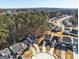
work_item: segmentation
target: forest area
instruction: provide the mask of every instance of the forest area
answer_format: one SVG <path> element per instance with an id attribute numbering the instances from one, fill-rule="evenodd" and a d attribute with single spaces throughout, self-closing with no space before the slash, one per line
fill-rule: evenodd
<path id="1" fill-rule="evenodd" d="M 2 49 L 11 45 L 23 39 L 25 35 L 25 34 L 32 33 L 36 35 L 40 35 L 44 34 L 44 30 L 45 31 L 48 29 L 47 24 L 48 19 L 52 17 L 59 16 L 63 15 L 64 13 L 59 12 L 61 13 L 54 12 L 50 13 L 51 12 L 47 13 L 49 12 L 26 12 L 24 13 L 11 14 L 7 13 L 4 15 L 0 15 L 0 47 L 3 47 L 1 48 L 0 49 Z M 78 20 L 78 19 L 74 21 L 73 19 L 72 22 L 76 22 L 75 21 L 77 22 Z M 76 19 L 78 16 L 76 12 L 76 14 Z"/>
<path id="2" fill-rule="evenodd" d="M 0 15 L 0 47 L 3 47 L 1 46 L 5 47 L 10 45 L 14 43 L 14 42 L 18 42 L 19 40 L 23 40 L 21 39 L 26 35 L 24 34 L 32 33 L 36 35 L 39 34 L 37 35 L 43 34 L 43 33 L 47 28 L 47 23 L 48 15 L 49 14 L 45 13 L 40 12 L 42 13 L 35 12 L 37 13 L 33 12 L 28 12 L 26 13 L 11 14 L 8 14 L 8 13 L 5 15 Z"/>

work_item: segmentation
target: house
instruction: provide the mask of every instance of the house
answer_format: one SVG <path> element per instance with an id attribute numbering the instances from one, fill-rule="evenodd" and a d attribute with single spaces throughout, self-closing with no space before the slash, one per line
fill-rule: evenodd
<path id="1" fill-rule="evenodd" d="M 0 59 L 10 59 L 11 54 L 12 54 L 10 50 L 8 49 L 10 48 L 6 48 L 0 51 Z"/>
<path id="2" fill-rule="evenodd" d="M 11 59 L 9 57 L 5 56 L 0 56 L 0 59 Z"/>
<path id="3" fill-rule="evenodd" d="M 78 30 L 72 29 L 73 30 L 69 33 L 74 34 L 78 35 Z"/>
<path id="4" fill-rule="evenodd" d="M 70 27 L 72 26 L 72 23 L 66 20 L 64 20 L 63 23 L 65 26 Z"/>
<path id="5" fill-rule="evenodd" d="M 73 37 L 72 39 L 72 43 L 75 44 L 79 45 L 78 44 L 78 37 Z"/>
<path id="6" fill-rule="evenodd" d="M 45 40 L 49 40 L 50 41 L 51 36 L 46 34 L 44 38 Z"/>
<path id="7" fill-rule="evenodd" d="M 63 42 L 67 44 L 71 44 L 72 41 L 70 37 L 63 37 Z"/>
<path id="8" fill-rule="evenodd" d="M 11 55 L 11 50 L 10 52 L 9 48 L 6 48 L 2 50 L 1 49 L 0 54 L 8 56 L 9 55 Z"/>
<path id="9" fill-rule="evenodd" d="M 49 30 L 50 29 L 52 29 L 52 27 L 56 26 L 51 23 L 48 23 Z"/>
<path id="10" fill-rule="evenodd" d="M 29 34 L 27 38 L 26 39 L 28 44 L 31 45 L 35 42 L 35 35 L 33 34 Z"/>
<path id="11" fill-rule="evenodd" d="M 57 26 L 56 26 L 50 31 L 57 32 L 61 31 L 61 28 Z"/>
<path id="12" fill-rule="evenodd" d="M 66 51 L 67 49 L 67 45 L 63 43 L 61 45 L 61 51 Z"/>
<path id="13" fill-rule="evenodd" d="M 45 34 L 43 44 L 42 44 L 45 48 L 48 44 L 49 46 L 49 44 L 51 40 L 51 35 Z"/>
<path id="14" fill-rule="evenodd" d="M 25 40 L 21 42 L 20 43 L 24 50 L 28 48 L 28 45 L 27 40 Z"/>
<path id="15" fill-rule="evenodd" d="M 13 54 L 20 53 L 22 53 L 23 50 L 24 52 L 24 50 L 21 44 L 19 43 L 17 43 L 9 47 L 11 50 Z"/>
<path id="16" fill-rule="evenodd" d="M 65 34 L 69 34 L 70 33 L 72 29 L 68 28 L 65 28 L 64 32 Z"/>

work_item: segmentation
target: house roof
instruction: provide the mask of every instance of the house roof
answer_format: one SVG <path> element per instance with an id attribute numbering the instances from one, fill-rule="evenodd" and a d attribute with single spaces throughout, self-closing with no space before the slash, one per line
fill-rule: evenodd
<path id="1" fill-rule="evenodd" d="M 9 49 L 7 48 L 4 49 L 0 51 L 1 55 L 3 53 L 6 55 L 10 55 L 11 53 Z"/>
<path id="2" fill-rule="evenodd" d="M 74 34 L 78 34 L 78 30 L 72 29 L 71 33 Z"/>
<path id="3" fill-rule="evenodd" d="M 24 50 L 20 43 L 16 43 L 18 44 L 15 44 L 11 46 L 10 47 L 11 50 L 14 54 L 18 52 L 22 52 Z"/>
<path id="4" fill-rule="evenodd" d="M 67 37 L 63 37 L 63 42 L 66 43 L 71 43 L 71 38 Z"/>
<path id="5" fill-rule="evenodd" d="M 51 30 L 55 32 L 61 31 L 61 28 L 57 26 L 56 26 Z"/>
<path id="6" fill-rule="evenodd" d="M 44 37 L 45 40 L 50 40 L 51 36 L 46 34 Z"/>
<path id="7" fill-rule="evenodd" d="M 0 56 L 0 59 L 10 59 L 6 56 Z"/>
<path id="8" fill-rule="evenodd" d="M 27 49 L 27 47 L 28 45 L 26 40 L 25 40 L 20 43 L 23 48 L 23 49 Z"/>
<path id="9" fill-rule="evenodd" d="M 68 21 L 65 21 L 63 22 L 65 26 L 72 26 L 72 23 Z"/>
<path id="10" fill-rule="evenodd" d="M 74 43 L 78 44 L 78 38 L 73 38 L 73 43 Z"/>

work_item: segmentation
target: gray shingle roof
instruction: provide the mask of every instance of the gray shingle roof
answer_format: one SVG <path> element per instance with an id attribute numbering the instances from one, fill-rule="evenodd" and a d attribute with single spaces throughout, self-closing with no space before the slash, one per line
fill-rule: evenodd
<path id="1" fill-rule="evenodd" d="M 14 54 L 18 52 L 22 52 L 24 50 L 21 44 L 20 43 L 16 43 L 18 44 L 15 44 L 11 46 L 10 47 L 10 48 Z"/>
<path id="2" fill-rule="evenodd" d="M 7 48 L 6 48 L 2 50 L 1 49 L 0 53 L 4 53 L 6 55 L 10 55 L 11 53 L 9 49 Z"/>
<path id="3" fill-rule="evenodd" d="M 28 45 L 26 40 L 25 40 L 20 43 L 23 48 L 23 49 L 27 49 L 27 47 Z"/>
<path id="4" fill-rule="evenodd" d="M 67 28 L 65 28 L 64 33 L 70 33 L 71 31 L 71 29 Z"/>
<path id="5" fill-rule="evenodd" d="M 6 56 L 0 56 L 0 59 L 10 59 Z"/>

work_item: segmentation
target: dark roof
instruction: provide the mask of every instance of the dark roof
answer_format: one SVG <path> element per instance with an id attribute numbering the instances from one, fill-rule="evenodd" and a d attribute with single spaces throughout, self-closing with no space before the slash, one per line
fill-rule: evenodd
<path id="1" fill-rule="evenodd" d="M 78 53 L 78 46 L 76 45 L 74 46 L 73 47 L 73 53 L 74 51 L 77 55 Z"/>
<path id="2" fill-rule="evenodd" d="M 68 45 L 64 44 L 61 44 L 61 46 L 66 47 Z"/>
<path id="3" fill-rule="evenodd" d="M 52 23 L 48 23 L 48 27 L 53 27 L 54 25 Z"/>
<path id="4" fill-rule="evenodd" d="M 35 40 L 35 35 L 33 34 L 29 34 L 29 38 L 32 40 Z"/>
<path id="5" fill-rule="evenodd" d="M 78 38 L 73 38 L 73 43 L 74 43 L 78 44 Z"/>
<path id="6" fill-rule="evenodd" d="M 51 36 L 46 34 L 45 35 L 44 39 L 46 40 L 50 40 Z"/>
<path id="7" fill-rule="evenodd" d="M 35 36 L 34 34 L 29 34 L 27 38 L 26 36 L 26 40 L 28 41 L 25 41 L 29 44 L 33 44 L 33 42 L 34 42 L 36 37 Z"/>
<path id="8" fill-rule="evenodd" d="M 64 44 L 65 43 L 71 43 L 71 38 L 67 37 L 63 37 Z"/>
<path id="9" fill-rule="evenodd" d="M 67 45 L 65 44 L 61 44 L 61 50 L 66 51 L 67 49 Z"/>
<path id="10" fill-rule="evenodd" d="M 71 33 L 74 34 L 78 34 L 78 30 L 72 29 Z"/>
<path id="11" fill-rule="evenodd" d="M 57 26 L 55 26 L 52 30 L 52 31 L 57 32 L 61 31 L 61 28 Z"/>

